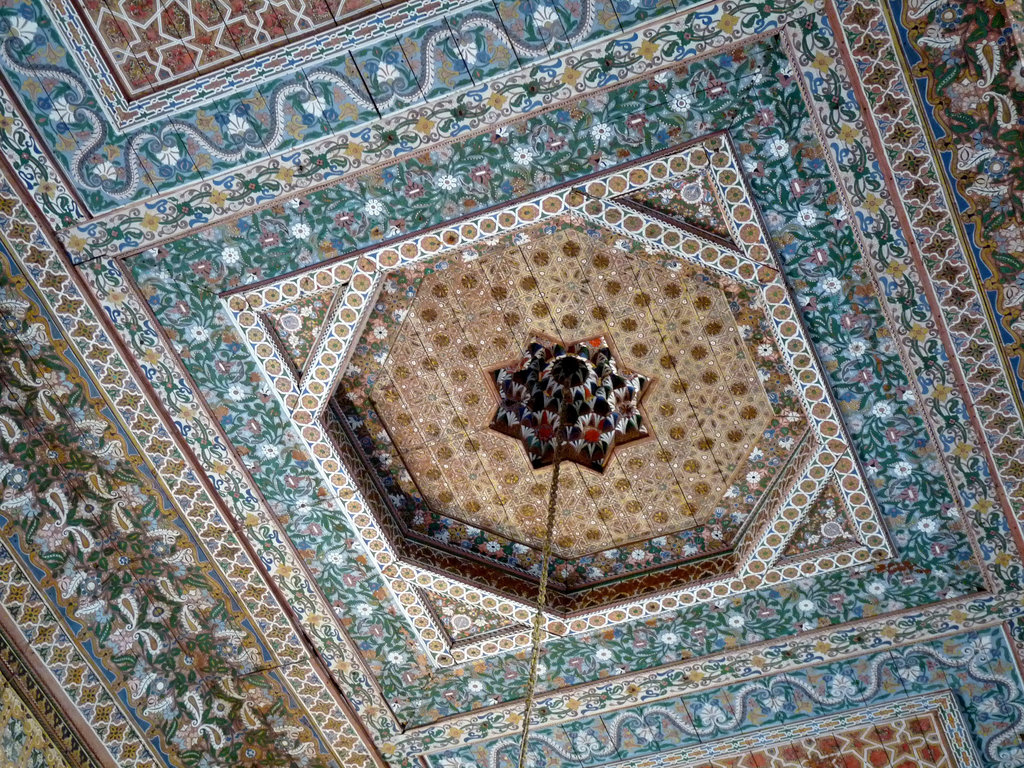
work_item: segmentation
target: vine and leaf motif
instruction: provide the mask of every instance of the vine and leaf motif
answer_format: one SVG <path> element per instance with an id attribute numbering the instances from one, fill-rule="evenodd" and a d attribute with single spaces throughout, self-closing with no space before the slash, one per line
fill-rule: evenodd
<path id="1" fill-rule="evenodd" d="M 539 3 L 520 25 L 505 25 L 488 6 L 429 24 L 414 33 L 415 39 L 367 48 L 342 64 L 322 65 L 280 77 L 272 86 L 239 96 L 226 97 L 202 109 L 177 115 L 121 136 L 107 120 L 86 77 L 62 45 L 53 24 L 41 6 L 27 2 L 0 10 L 0 62 L 14 85 L 33 98 L 25 105 L 39 114 L 36 123 L 67 168 L 76 187 L 98 209 L 205 178 L 208 173 L 233 168 L 276 154 L 318 137 L 332 135 L 341 127 L 372 123 L 374 119 L 507 70 L 512 61 L 523 62 L 581 44 L 602 30 L 594 0 L 577 0 L 572 3 Z M 669 3 L 644 2 L 633 11 L 640 18 L 672 8 Z"/>
<path id="2" fill-rule="evenodd" d="M 18 552 L 81 629 L 116 685 L 126 690 L 128 706 L 150 725 L 148 736 L 185 765 L 328 766 L 337 763 L 315 746 L 317 741 L 276 676 L 266 668 L 273 663 L 265 644 L 248 627 L 237 596 L 229 595 L 201 562 L 210 558 L 179 526 L 176 514 L 111 416 L 64 340 L 52 337 L 54 322 L 42 314 L 22 276 L 9 270 L 6 257 L 0 277 L 0 504 L 5 545 Z"/>
<path id="3" fill-rule="evenodd" d="M 997 636 L 981 633 L 960 638 L 945 645 L 918 645 L 859 659 L 852 663 L 823 664 L 812 672 L 782 674 L 602 717 L 596 722 L 567 724 L 563 730 L 543 729 L 531 734 L 529 765 L 534 768 L 575 764 L 578 760 L 619 762 L 626 754 L 643 754 L 668 743 L 675 748 L 748 734 L 748 748 L 757 744 L 753 731 L 763 731 L 768 726 L 792 722 L 794 718 L 839 713 L 891 699 L 893 690 L 904 696 L 951 690 L 972 726 L 976 745 L 986 764 L 998 768 L 1015 768 L 1024 754 L 1020 739 L 1024 728 L 1024 696 L 1018 679 L 1005 672 L 1009 665 L 1005 643 Z M 518 738 L 503 738 L 481 745 L 446 751 L 430 757 L 430 764 L 439 768 L 514 765 L 519 746 Z"/>
<path id="4" fill-rule="evenodd" d="M 504 5 L 501 19 L 489 15 L 488 4 L 417 30 L 415 39 L 390 42 L 354 53 L 359 73 L 348 58 L 281 77 L 270 84 L 219 98 L 196 110 L 182 110 L 141 130 L 121 135 L 103 120 L 101 107 L 89 96 L 88 77 L 79 71 L 40 3 L 28 0 L 0 11 L 0 30 L 10 38 L 0 54 L 22 70 L 6 68 L 23 104 L 61 165 L 73 172 L 78 191 L 92 211 L 103 211 L 157 193 L 175 192 L 172 202 L 156 201 L 134 209 L 117 224 L 89 234 L 102 240 L 151 239 L 154 226 L 168 232 L 209 220 L 210 216 L 269 200 L 274 194 L 339 177 L 376 159 L 382 160 L 411 152 L 440 139 L 461 136 L 502 110 L 520 113 L 536 111 L 581 90 L 613 84 L 656 57 L 681 60 L 741 32 L 756 34 L 778 23 L 765 15 L 802 12 L 803 0 L 740 0 L 694 14 L 684 30 L 667 23 L 650 36 L 585 48 L 605 36 L 674 11 L 674 4 L 666 0 L 615 1 L 613 8 L 596 6 L 592 0 L 577 3 L 525 0 Z M 421 43 L 438 27 L 453 36 L 425 48 Z M 512 63 L 525 71 L 511 80 L 496 80 Z M 542 58 L 569 53 L 576 46 L 584 52 L 538 64 Z M 254 168 L 221 178 L 212 177 L 251 163 Z M 417 83 L 422 96 L 415 100 L 408 89 Z M 96 144 L 97 130 L 106 138 Z"/>
<path id="5" fill-rule="evenodd" d="M 1004 4 L 992 0 L 915 0 L 893 3 L 907 32 L 914 75 L 926 84 L 927 110 L 932 120 L 940 150 L 948 154 L 955 187 L 956 202 L 979 251 L 985 287 L 1000 296 L 994 304 L 1014 342 L 1006 347 L 1010 358 L 1024 351 L 1024 152 L 1024 67 Z M 1024 378 L 1024 369 L 1018 369 L 1018 376 Z"/>

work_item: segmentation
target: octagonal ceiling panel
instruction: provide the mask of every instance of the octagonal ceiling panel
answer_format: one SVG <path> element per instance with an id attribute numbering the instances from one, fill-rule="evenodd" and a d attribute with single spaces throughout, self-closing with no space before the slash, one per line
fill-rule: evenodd
<path id="1" fill-rule="evenodd" d="M 230 303 L 243 330 L 303 281 L 343 290 L 300 382 L 286 382 L 275 346 L 255 344 L 272 355 L 265 368 L 294 417 L 312 444 L 326 478 L 367 510 L 355 521 L 382 558 L 382 569 L 417 587 L 403 604 L 429 651 L 456 661 L 523 647 L 538 576 L 551 465 L 530 455 L 529 435 L 492 427 L 509 400 L 494 372 L 522 367 L 525 354 L 588 356 L 580 345 L 599 350 L 619 381 L 603 395 L 632 380 L 640 395 L 628 408 L 638 433 L 613 449 L 599 467 L 578 460 L 564 463 L 556 513 L 550 599 L 542 624 L 551 633 L 577 632 L 886 556 L 889 547 L 753 208 L 727 142 L 712 136 L 704 144 L 593 180 L 583 189 L 566 189 L 363 254 L 354 261 L 324 266 L 245 294 L 256 315 Z M 716 208 L 703 225 L 722 224 L 719 234 L 673 215 L 673 196 L 697 180 Z M 497 617 L 496 631 L 456 636 L 453 605 L 480 606 L 485 600 Z M 580 437 L 598 422 L 576 423 L 572 416 L 566 437 Z"/>
<path id="2" fill-rule="evenodd" d="M 349 420 L 363 420 L 363 437 L 374 440 L 367 459 L 377 468 L 410 529 L 444 542 L 465 537 L 466 526 L 492 532 L 514 543 L 505 561 L 510 568 L 529 569 L 542 544 L 551 467 L 533 468 L 524 446 L 491 428 L 500 401 L 490 372 L 519 358 L 534 339 L 605 339 L 623 371 L 644 373 L 652 382 L 641 407 L 650 438 L 624 444 L 601 474 L 576 465 L 565 465 L 554 537 L 558 578 L 572 586 L 610 576 L 607 561 L 639 557 L 617 551 L 584 568 L 576 559 L 673 533 L 677 555 L 707 554 L 725 548 L 807 430 L 795 392 L 759 303 L 757 289 L 693 264 L 665 263 L 640 243 L 571 216 L 524 229 L 480 249 L 471 259 L 425 261 L 389 274 L 338 393 Z M 503 550 L 489 543 L 484 548 L 495 560 Z"/>

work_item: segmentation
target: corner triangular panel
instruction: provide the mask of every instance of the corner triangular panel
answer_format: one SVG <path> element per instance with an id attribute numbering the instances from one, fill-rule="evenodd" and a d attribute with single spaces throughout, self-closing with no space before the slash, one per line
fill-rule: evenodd
<path id="1" fill-rule="evenodd" d="M 337 289 L 301 296 L 291 303 L 273 307 L 263 313 L 264 320 L 277 336 L 284 351 L 298 372 L 302 372 L 319 338 L 321 331 L 326 323 L 337 294 Z"/>
<path id="2" fill-rule="evenodd" d="M 466 642 L 499 632 L 523 626 L 510 616 L 506 617 L 477 605 L 473 605 L 433 591 L 421 590 L 421 595 L 434 614 L 437 621 L 453 644 Z"/>
<path id="3" fill-rule="evenodd" d="M 779 562 L 789 562 L 803 559 L 827 550 L 841 549 L 856 545 L 858 541 L 844 503 L 837 488 L 833 482 L 829 482 L 815 500 L 787 543 Z"/>
<path id="4" fill-rule="evenodd" d="M 649 186 L 620 198 L 624 202 L 633 204 L 675 220 L 687 228 L 728 244 L 734 244 L 722 210 L 713 190 L 712 183 L 705 173 L 689 175 L 661 184 Z"/>

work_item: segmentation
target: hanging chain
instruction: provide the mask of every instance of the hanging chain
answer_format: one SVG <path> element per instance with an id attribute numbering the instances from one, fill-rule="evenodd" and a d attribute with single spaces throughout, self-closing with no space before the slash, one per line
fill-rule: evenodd
<path id="1" fill-rule="evenodd" d="M 537 601 L 537 609 L 534 615 L 531 642 L 532 647 L 530 669 L 527 687 L 523 717 L 523 727 L 519 753 L 518 768 L 525 768 L 528 742 L 539 664 L 543 619 L 543 610 L 546 604 L 547 581 L 551 554 L 554 524 L 556 516 L 561 457 L 561 433 L 564 427 L 567 410 L 566 398 L 569 394 L 569 388 L 565 386 L 559 416 L 558 428 L 555 432 L 553 468 L 549 493 L 545 536 Z"/>

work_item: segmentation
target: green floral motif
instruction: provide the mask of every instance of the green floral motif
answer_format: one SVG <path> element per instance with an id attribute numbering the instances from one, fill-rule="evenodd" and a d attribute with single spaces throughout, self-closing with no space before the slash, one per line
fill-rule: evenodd
<path id="1" fill-rule="evenodd" d="M 751 747 L 770 726 L 808 724 L 811 719 L 828 715 L 839 717 L 855 707 L 896 704 L 910 697 L 950 690 L 961 703 L 968 730 L 962 737 L 971 738 L 982 766 L 1018 766 L 1024 751 L 1019 739 L 1024 717 L 1024 689 L 1012 658 L 1013 652 L 1000 630 L 992 629 L 881 653 L 868 653 L 844 660 L 819 663 L 812 668 L 716 688 L 597 717 L 584 717 L 561 726 L 532 729 L 529 750 L 530 766 L 549 768 L 573 765 L 596 766 L 644 756 L 656 761 L 655 754 L 708 742 L 744 738 Z M 430 768 L 470 768 L 481 765 L 514 765 L 519 745 L 518 735 L 453 749 L 428 756 Z M 656 641 L 673 642 L 675 638 L 658 636 Z"/>
<path id="2" fill-rule="evenodd" d="M 183 765 L 229 764 L 243 766 L 325 766 L 338 764 L 323 751 L 276 674 L 264 670 L 273 653 L 246 624 L 250 621 L 236 596 L 226 592 L 205 551 L 180 528 L 177 512 L 160 490 L 133 444 L 125 436 L 52 319 L 40 313 L 37 299 L 5 253 L 0 280 L 0 501 L 4 542 L 38 573 L 44 588 L 52 589 L 116 686 L 126 691 L 129 708 L 153 720 L 146 735 Z"/>
<path id="3" fill-rule="evenodd" d="M 877 328 L 887 346 L 896 343 L 895 333 L 910 355 L 918 387 L 923 397 L 918 404 L 929 411 L 940 444 L 946 447 L 945 460 L 958 477 L 957 490 L 964 509 L 978 509 L 976 524 L 983 530 L 989 572 L 1002 585 L 1017 584 L 1023 571 L 1015 559 L 997 553 L 1011 547 L 1008 522 L 995 504 L 988 468 L 979 453 L 970 449 L 972 438 L 967 411 L 946 350 L 936 335 L 928 333 L 933 311 L 915 274 L 911 250 L 894 214 L 880 204 L 888 193 L 883 175 L 874 170 L 870 151 L 858 141 L 854 151 L 837 151 L 834 162 L 845 179 L 848 192 L 861 206 L 860 232 L 876 264 L 876 276 L 894 328 Z M 829 136 L 840 137 L 849 130 L 851 120 L 856 122 L 862 107 L 835 66 L 822 71 L 815 63 L 834 60 L 836 40 L 827 20 L 818 25 L 802 24 L 795 27 L 807 88 L 820 108 L 819 115 Z M 961 365 L 975 367 L 975 381 L 994 382 L 1001 378 L 994 355 L 981 356 L 979 340 L 987 338 L 986 328 L 972 317 L 964 316 L 954 328 L 965 340 L 957 349 Z M 881 12 L 861 6 L 863 13 L 850 13 L 851 18 L 874 24 L 874 37 L 852 35 L 851 43 L 865 56 L 877 56 L 879 35 L 886 34 Z M 952 246 L 943 232 L 929 242 L 919 241 L 935 270 L 942 263 L 938 256 Z M 995 444 L 1009 420 L 997 399 L 990 407 L 1000 409 L 989 425 L 984 425 Z M 874 86 L 867 92 L 873 108 L 880 112 L 893 109 L 892 95 Z M 849 355 L 863 360 L 868 349 L 859 338 L 850 337 Z M 948 282 L 966 279 L 966 274 L 951 265 L 943 268 L 940 278 Z M 873 379 L 874 373 L 852 365 L 843 376 Z M 911 155 L 900 171 L 911 177 L 921 161 Z M 1008 475 L 1019 477 L 1021 471 L 1013 460 L 1005 468 Z M 891 83 L 878 75 L 884 68 L 872 74 L 873 83 Z M 995 396 L 994 391 L 980 401 L 981 405 Z M 906 198 L 909 210 L 914 211 L 913 200 Z M 903 128 L 899 122 L 893 126 L 897 133 Z M 923 214 L 926 219 L 933 215 L 928 208 Z M 847 321 L 863 320 L 851 314 Z M 902 393 L 917 401 L 917 395 Z"/>

